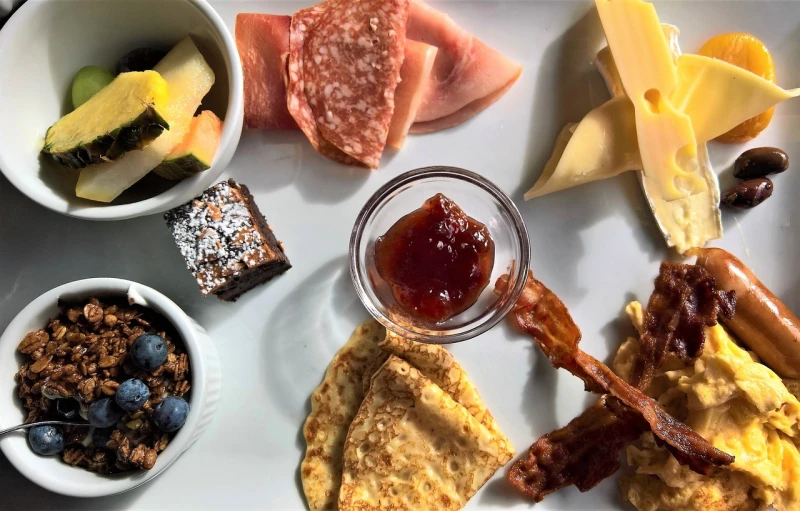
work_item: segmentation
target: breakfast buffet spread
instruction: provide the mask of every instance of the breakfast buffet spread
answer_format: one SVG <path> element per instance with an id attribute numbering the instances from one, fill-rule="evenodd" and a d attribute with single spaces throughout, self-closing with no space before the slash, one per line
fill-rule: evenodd
<path id="1" fill-rule="evenodd" d="M 621 504 L 641 510 L 800 510 L 800 319 L 743 261 L 748 256 L 712 246 L 738 212 L 758 207 L 789 181 L 792 146 L 740 145 L 758 138 L 800 90 L 778 86 L 781 71 L 766 44 L 751 33 L 683 33 L 646 0 L 596 0 L 586 8 L 603 41 L 599 47 L 579 37 L 594 57 L 590 74 L 603 80 L 609 97 L 562 127 L 532 187 L 519 203 L 479 173 L 450 167 L 429 167 L 401 174 L 376 190 L 357 217 L 350 241 L 349 272 L 359 298 L 372 318 L 357 325 L 348 339 L 317 324 L 308 327 L 333 343 L 331 351 L 316 347 L 328 369 L 283 360 L 283 378 L 310 369 L 317 384 L 303 410 L 301 462 L 281 469 L 299 474 L 295 508 L 316 510 L 455 510 L 484 503 L 475 496 L 494 478 L 504 505 L 555 501 L 551 493 L 589 492 L 613 475 Z M 297 150 L 335 170 L 314 185 L 323 188 L 347 173 L 382 173 L 399 151 L 419 151 L 427 134 L 443 132 L 458 143 L 463 126 L 499 131 L 487 114 L 521 81 L 520 49 L 489 45 L 462 25 L 454 9 L 418 0 L 326 0 L 288 14 L 241 11 L 228 20 L 233 36 L 204 0 L 185 0 L 212 21 L 225 58 L 192 26 L 171 40 L 131 44 L 110 60 L 87 56 L 56 92 L 61 113 L 35 129 L 38 140 L 25 172 L 38 174 L 44 183 L 67 183 L 60 196 L 92 211 L 127 206 L 139 196 L 158 203 L 159 229 L 171 236 L 201 299 L 223 301 L 230 317 L 247 304 L 280 300 L 273 285 L 293 278 L 305 260 L 299 248 L 285 245 L 271 226 L 295 215 L 305 238 L 334 241 L 343 253 L 349 240 L 306 228 L 308 203 L 284 209 L 258 198 L 262 182 L 247 188 L 232 164 L 229 179 L 217 179 L 243 128 L 265 140 L 289 136 Z M 67 284 L 29 304 L 0 337 L 0 357 L 10 362 L 8 407 L 0 401 L 0 448 L 21 473 L 51 491 L 81 495 L 38 476 L 49 466 L 87 471 L 122 484 L 93 492 L 95 496 L 129 491 L 166 469 L 208 426 L 220 399 L 220 380 L 241 377 L 221 364 L 216 350 L 235 350 L 236 338 L 211 342 L 202 326 L 159 292 L 132 282 L 95 279 Z M 577 187 L 587 195 L 598 189 L 588 183 L 617 177 L 634 171 L 649 211 L 637 226 L 659 232 L 658 255 L 628 254 L 661 263 L 647 302 L 616 295 L 633 334 L 612 338 L 608 363 L 589 354 L 596 331 L 582 344 L 580 301 L 570 290 L 576 271 L 562 264 L 544 280 L 530 251 L 542 254 L 561 240 L 529 237 L 525 223 L 560 223 L 561 217 L 528 215 L 516 209 Z M 531 372 L 550 378 L 557 368 L 578 378 L 589 398 L 579 415 L 553 419 L 551 429 L 528 428 L 531 446 L 518 452 L 505 432 L 514 424 L 498 393 L 477 390 L 505 368 L 492 361 L 505 344 L 485 345 L 477 363 L 452 343 L 479 336 L 493 327 L 534 343 Z M 282 325 L 295 343 L 313 343 L 295 334 L 291 321 L 314 323 L 318 312 L 312 295 Z M 21 7 L 0 34 L 2 50 L 26 17 L 47 8 L 47 1 Z M 728 146 L 737 153 L 724 188 L 712 156 Z M 14 161 L 0 159 L 0 170 L 24 192 Z M 509 388 L 502 391 L 537 401 L 536 384 Z M 602 261 L 611 278 L 624 274 L 620 261 Z M 276 436 L 242 425 L 236 435 Z M 677 38 L 706 41 L 683 52 Z"/>

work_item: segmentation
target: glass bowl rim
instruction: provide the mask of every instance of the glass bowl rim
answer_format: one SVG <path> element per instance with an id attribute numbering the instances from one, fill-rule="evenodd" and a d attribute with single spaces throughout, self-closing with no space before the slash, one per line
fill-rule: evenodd
<path id="1" fill-rule="evenodd" d="M 416 341 L 434 344 L 448 344 L 460 342 L 473 338 L 491 329 L 503 319 L 512 309 L 521 295 L 527 282 L 530 259 L 530 242 L 526 226 L 518 209 L 509 196 L 495 184 L 477 173 L 462 168 L 450 166 L 429 166 L 407 171 L 392 179 L 378 189 L 367 201 L 357 216 L 351 235 L 349 246 L 349 269 L 352 282 L 359 298 L 370 314 L 386 328 L 402 336 Z M 359 250 L 367 223 L 372 219 L 378 208 L 395 196 L 396 192 L 410 184 L 433 178 L 442 178 L 459 180 L 477 187 L 492 196 L 511 219 L 511 227 L 519 244 L 520 258 L 513 267 L 516 274 L 516 281 L 506 298 L 505 302 L 486 320 L 474 326 L 470 321 L 452 333 L 444 332 L 440 335 L 432 335 L 406 328 L 393 321 L 377 307 L 369 295 L 368 286 L 361 277 L 363 268 L 359 256 Z M 477 319 L 485 317 L 481 315 Z"/>

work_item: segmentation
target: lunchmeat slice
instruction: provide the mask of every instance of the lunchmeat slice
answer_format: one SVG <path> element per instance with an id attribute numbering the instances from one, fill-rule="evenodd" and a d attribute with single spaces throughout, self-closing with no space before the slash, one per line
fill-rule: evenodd
<path id="1" fill-rule="evenodd" d="M 287 106 L 284 77 L 289 48 L 290 16 L 241 13 L 236 17 L 236 38 L 244 73 L 245 101 L 244 107 L 245 129 L 299 129 Z M 400 72 L 401 80 L 395 92 L 395 108 L 386 144 L 398 149 L 402 147 L 428 86 L 437 48 L 417 41 L 406 40 L 404 64 Z M 432 123 L 448 122 L 457 113 Z M 425 125 L 417 122 L 415 130 Z"/>
<path id="2" fill-rule="evenodd" d="M 414 122 L 418 110 L 420 106 L 429 81 L 433 65 L 438 49 L 434 47 L 417 41 L 407 40 L 406 43 L 404 63 L 401 69 L 401 80 L 395 92 L 395 109 L 387 140 L 387 144 L 397 149 L 402 149 L 409 130 Z"/>
<path id="3" fill-rule="evenodd" d="M 427 132 L 454 126 L 472 117 L 501 97 L 521 75 L 522 66 L 478 39 L 456 24 L 450 17 L 419 0 L 412 0 L 409 12 L 407 38 L 434 46 L 439 49 L 434 65 L 432 74 L 415 121 L 421 123 L 447 118 L 447 121 L 428 125 L 426 130 L 412 128 L 412 132 Z"/>
<path id="4" fill-rule="evenodd" d="M 502 97 L 511 88 L 515 80 L 509 82 L 503 87 L 495 92 L 470 103 L 453 113 L 437 119 L 421 122 L 414 122 L 410 128 L 408 133 L 415 134 L 423 134 L 435 132 L 451 128 L 456 126 L 468 120 L 487 108 Z"/>
<path id="5" fill-rule="evenodd" d="M 386 142 L 395 106 L 394 96 L 404 56 L 408 0 L 328 0 L 320 4 L 299 11 L 292 17 L 289 45 L 287 103 L 289 112 L 317 150 L 325 156 L 347 164 L 360 164 L 377 169 Z"/>
<path id="6" fill-rule="evenodd" d="M 287 109 L 286 100 L 286 91 L 282 70 L 285 66 L 285 58 L 289 50 L 289 31 L 291 20 L 290 16 L 264 14 L 239 13 L 236 18 L 235 31 L 236 43 L 242 63 L 244 79 L 244 124 L 246 129 L 297 129 L 297 125 Z"/>

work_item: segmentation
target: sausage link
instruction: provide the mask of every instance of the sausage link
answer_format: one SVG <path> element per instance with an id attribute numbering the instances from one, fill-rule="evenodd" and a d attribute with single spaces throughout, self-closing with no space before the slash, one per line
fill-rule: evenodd
<path id="1" fill-rule="evenodd" d="M 689 254 L 697 256 L 697 264 L 709 271 L 715 278 L 720 289 L 736 291 L 736 311 L 732 319 L 722 319 L 723 323 L 736 335 L 738 339 L 759 356 L 763 362 L 781 376 L 787 378 L 800 378 L 800 319 L 755 276 L 749 268 L 733 255 L 719 248 L 693 249 Z"/>

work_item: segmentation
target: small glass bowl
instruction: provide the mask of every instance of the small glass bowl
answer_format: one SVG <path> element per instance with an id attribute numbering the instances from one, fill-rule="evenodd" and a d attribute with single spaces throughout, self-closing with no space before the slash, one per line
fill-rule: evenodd
<path id="1" fill-rule="evenodd" d="M 378 190 L 367 202 L 359 214 L 352 232 L 349 250 L 350 273 L 357 293 L 370 314 L 387 328 L 404 337 L 422 342 L 444 344 L 463 341 L 479 335 L 496 325 L 513 307 L 523 290 L 527 279 L 530 253 L 528 233 L 520 213 L 509 197 L 498 187 L 478 174 L 457 167 L 434 166 L 409 171 L 392 180 Z M 378 275 L 374 260 L 374 246 L 377 238 L 385 234 L 393 224 L 403 216 L 421 207 L 425 201 L 438 193 L 442 193 L 463 209 L 467 215 L 486 225 L 495 244 L 495 260 L 489 285 L 484 289 L 476 303 L 466 311 L 446 321 L 434 324 L 422 321 L 410 315 L 398 306 L 387 283 Z M 504 274 L 509 275 L 509 283 L 501 295 L 495 294 L 495 281 Z"/>

